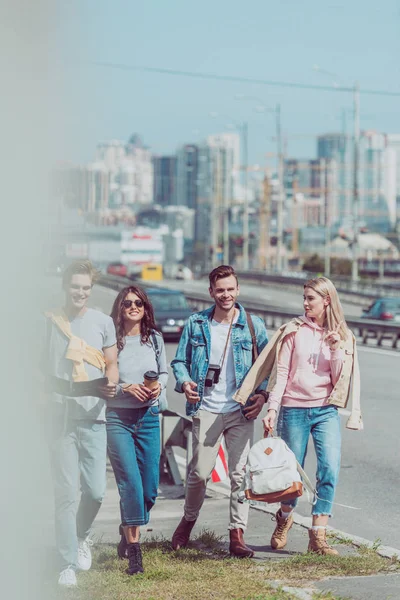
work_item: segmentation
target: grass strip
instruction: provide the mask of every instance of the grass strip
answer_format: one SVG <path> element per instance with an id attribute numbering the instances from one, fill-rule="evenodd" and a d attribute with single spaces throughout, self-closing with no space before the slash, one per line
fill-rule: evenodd
<path id="1" fill-rule="evenodd" d="M 56 597 L 80 600 L 272 600 L 295 600 L 296 596 L 270 585 L 271 581 L 279 581 L 281 585 L 304 586 L 309 582 L 332 576 L 370 575 L 399 569 L 399 562 L 380 557 L 371 549 L 361 548 L 356 555 L 343 557 L 325 557 L 312 554 L 303 554 L 284 559 L 256 562 L 250 559 L 238 560 L 229 557 L 220 539 L 211 532 L 203 531 L 187 548 L 175 552 L 171 550 L 170 541 L 153 539 L 142 544 L 143 560 L 145 571 L 144 575 L 128 576 L 125 572 L 128 561 L 117 559 L 115 546 L 108 544 L 98 545 L 94 553 L 93 567 L 90 571 L 78 574 L 79 588 L 58 590 Z M 316 596 L 319 600 L 333 600 L 334 596 L 328 593 Z"/>

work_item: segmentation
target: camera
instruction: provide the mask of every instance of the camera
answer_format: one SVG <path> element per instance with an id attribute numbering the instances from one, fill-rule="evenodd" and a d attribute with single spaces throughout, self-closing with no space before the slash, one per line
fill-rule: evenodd
<path id="1" fill-rule="evenodd" d="M 221 369 L 220 365 L 216 365 L 210 364 L 206 375 L 205 383 L 205 387 L 211 387 L 214 385 L 219 382 L 219 380 Z"/>

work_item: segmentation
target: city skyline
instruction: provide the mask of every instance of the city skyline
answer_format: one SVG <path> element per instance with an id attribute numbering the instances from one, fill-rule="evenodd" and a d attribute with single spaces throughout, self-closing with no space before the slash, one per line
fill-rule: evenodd
<path id="1" fill-rule="evenodd" d="M 352 94 L 335 92 L 335 84 L 351 87 L 356 79 L 362 88 L 399 91 L 399 66 L 396 58 L 400 53 L 399 29 L 400 15 L 397 2 L 389 0 L 378 6 L 371 1 L 358 0 L 335 7 L 323 6 L 315 0 L 308 0 L 300 5 L 290 1 L 283 3 L 254 1 L 249 8 L 236 1 L 203 2 L 201 9 L 178 0 L 167 5 L 155 0 L 146 6 L 118 0 L 112 6 L 101 1 L 85 2 L 73 13 L 67 10 L 64 26 L 65 56 L 76 65 L 69 75 L 75 87 L 66 93 L 66 134 L 60 144 L 60 156 L 78 163 L 90 160 L 90 150 L 98 140 L 123 139 L 127 131 L 141 130 L 154 153 L 167 156 L 186 143 L 194 143 L 234 122 L 249 121 L 249 158 L 252 163 L 265 163 L 265 153 L 274 152 L 274 124 L 272 116 L 255 112 L 257 102 L 237 101 L 237 94 L 257 97 L 269 108 L 282 104 L 282 128 L 288 142 L 288 155 L 308 158 L 315 155 L 313 137 L 319 133 L 341 130 L 345 110 L 348 132 L 352 130 L 351 116 Z M 400 131 L 400 117 L 397 97 L 365 95 L 361 93 L 361 128 L 395 133 Z M 224 76 L 294 82 L 330 87 L 332 91 L 317 91 L 266 86 L 243 82 L 217 81 L 164 73 L 126 70 L 117 65 L 144 66 L 157 69 L 216 74 Z M 321 72 L 312 69 L 317 63 Z M 74 101 L 69 109 L 70 94 Z M 115 66 L 105 68 L 101 63 Z"/>

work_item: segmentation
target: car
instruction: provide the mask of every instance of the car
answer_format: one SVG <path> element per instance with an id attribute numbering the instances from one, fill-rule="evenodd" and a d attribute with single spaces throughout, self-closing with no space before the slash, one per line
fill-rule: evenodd
<path id="1" fill-rule="evenodd" d="M 145 287 L 145 290 L 153 306 L 157 328 L 159 329 L 166 340 L 178 340 L 180 336 L 188 318 L 193 312 L 185 296 L 181 291 L 162 288 Z"/>
<path id="2" fill-rule="evenodd" d="M 107 274 L 115 275 L 123 277 L 127 277 L 128 274 L 127 270 L 127 266 L 119 262 L 112 262 L 114 263 L 110 263 L 107 267 Z"/>
<path id="3" fill-rule="evenodd" d="M 388 297 L 386 298 L 381 298 L 373 302 L 369 308 L 363 309 L 363 313 L 362 318 L 373 320 L 379 320 L 396 323 L 400 323 L 400 298 L 392 298 Z"/>

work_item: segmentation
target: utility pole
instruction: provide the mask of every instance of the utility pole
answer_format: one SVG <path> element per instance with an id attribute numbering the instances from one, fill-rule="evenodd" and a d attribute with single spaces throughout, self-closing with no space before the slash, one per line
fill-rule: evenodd
<path id="1" fill-rule="evenodd" d="M 211 223 L 211 246 L 212 250 L 211 263 L 211 267 L 214 268 L 217 264 L 217 251 L 218 243 L 219 221 L 219 217 L 220 213 L 219 208 L 219 198 L 220 176 L 220 150 L 217 148 L 212 150 L 214 154 L 213 163 L 214 161 L 213 170 L 213 179 L 212 200 Z"/>
<path id="2" fill-rule="evenodd" d="M 298 225 L 298 209 L 297 186 L 297 181 L 294 177 L 292 185 L 293 190 L 292 201 L 292 250 L 293 258 L 298 257 L 299 252 Z"/>
<path id="3" fill-rule="evenodd" d="M 324 273 L 326 277 L 330 277 L 331 267 L 331 251 L 330 247 L 331 239 L 331 199 L 332 201 L 331 195 L 327 190 L 331 191 L 331 177 L 329 176 L 328 169 L 332 168 L 324 159 L 322 162 L 324 177 L 324 182 L 325 222 L 325 241 L 324 264 Z"/>
<path id="4" fill-rule="evenodd" d="M 279 103 L 275 108 L 276 124 L 277 152 L 279 189 L 277 213 L 277 253 L 276 268 L 278 272 L 282 272 L 283 259 L 282 255 L 283 243 L 283 215 L 284 193 L 284 169 L 283 158 L 282 143 L 281 120 L 281 107 Z"/>
<path id="5" fill-rule="evenodd" d="M 359 84 L 357 81 L 354 85 L 353 95 L 354 109 L 354 138 L 353 173 L 353 232 L 352 255 L 352 269 L 351 278 L 352 282 L 358 281 L 358 234 L 359 198 L 359 161 L 360 119 L 360 99 Z"/>
<path id="6" fill-rule="evenodd" d="M 224 191 L 223 189 L 224 197 L 222 205 L 223 223 L 222 227 L 223 231 L 223 262 L 226 266 L 230 263 L 229 258 L 229 217 L 230 195 L 230 186 L 225 186 Z"/>
<path id="7" fill-rule="evenodd" d="M 271 188 L 268 177 L 265 175 L 263 182 L 263 194 L 260 209 L 260 229 L 259 252 L 259 267 L 262 271 L 266 271 L 270 261 L 270 212 Z"/>
<path id="8" fill-rule="evenodd" d="M 243 149 L 243 168 L 244 172 L 243 185 L 244 198 L 243 211 L 243 268 L 245 271 L 249 269 L 249 217 L 248 194 L 248 126 L 247 122 L 244 122 L 241 127 L 242 131 Z"/>

